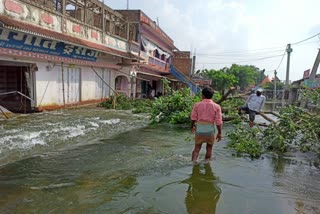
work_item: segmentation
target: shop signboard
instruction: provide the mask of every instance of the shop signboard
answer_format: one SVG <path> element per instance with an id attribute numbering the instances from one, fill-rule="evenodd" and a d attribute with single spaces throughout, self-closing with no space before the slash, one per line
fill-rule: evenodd
<path id="1" fill-rule="evenodd" d="M 38 36 L 33 35 L 4 28 L 0 28 L 0 47 L 18 50 L 31 52 L 51 55 L 69 58 L 80 60 L 92 61 L 96 61 L 99 54 L 99 51 L 89 49 L 84 47 L 80 47 L 72 44 L 68 44 L 60 41 L 52 40 Z"/>

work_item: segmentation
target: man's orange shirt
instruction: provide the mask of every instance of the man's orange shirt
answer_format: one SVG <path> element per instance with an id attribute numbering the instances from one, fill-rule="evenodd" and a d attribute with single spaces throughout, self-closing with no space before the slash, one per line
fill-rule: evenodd
<path id="1" fill-rule="evenodd" d="M 210 99 L 203 99 L 202 101 L 195 104 L 191 113 L 191 120 L 195 120 L 199 122 L 208 122 L 213 123 L 216 125 L 221 125 L 223 124 L 222 117 L 221 107 Z"/>

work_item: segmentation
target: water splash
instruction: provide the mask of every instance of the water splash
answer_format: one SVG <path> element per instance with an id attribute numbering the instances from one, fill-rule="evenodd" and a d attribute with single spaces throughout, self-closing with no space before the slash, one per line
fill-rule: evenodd
<path id="1" fill-rule="evenodd" d="M 141 116 L 140 122 L 133 122 L 137 120 L 130 112 L 112 111 L 108 111 L 103 109 L 91 108 L 84 109 L 70 109 L 26 115 L 5 121 L 0 127 L 0 165 L 4 162 L 13 161 L 17 158 L 22 158 L 29 155 L 52 151 L 56 149 L 65 147 L 75 144 L 83 145 L 97 138 L 107 138 L 115 134 L 128 130 L 145 126 L 149 123 L 145 116 Z"/>

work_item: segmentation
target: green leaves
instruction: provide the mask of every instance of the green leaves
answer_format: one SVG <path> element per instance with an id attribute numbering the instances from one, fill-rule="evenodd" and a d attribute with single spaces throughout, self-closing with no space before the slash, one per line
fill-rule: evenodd
<path id="1" fill-rule="evenodd" d="M 124 95 L 117 95 L 119 96 L 116 96 L 115 104 L 116 102 L 115 109 L 118 110 L 133 110 L 133 113 L 143 113 L 150 112 L 152 101 L 147 99 L 141 100 L 138 99 L 134 100 L 131 99 Z M 110 99 L 107 100 L 101 103 L 100 106 L 108 109 L 112 109 L 113 107 L 112 103 L 115 97 L 111 96 Z"/>
<path id="2" fill-rule="evenodd" d="M 215 70 L 204 70 L 203 74 L 206 78 L 211 79 L 212 83 L 212 87 L 216 90 L 220 92 L 224 92 L 224 91 L 237 83 L 237 81 L 236 77 L 232 74 L 228 74 L 226 71 L 227 68 L 223 68 L 225 69 Z"/>
<path id="3" fill-rule="evenodd" d="M 263 152 L 263 148 L 259 140 L 256 136 L 259 131 L 257 128 L 249 128 L 244 126 L 240 124 L 240 125 L 235 126 L 235 129 L 227 133 L 227 135 L 230 139 L 229 147 L 235 149 L 235 150 L 238 154 L 245 153 L 249 154 L 251 157 L 255 158 L 259 157 L 262 153 Z"/>
<path id="4" fill-rule="evenodd" d="M 212 70 L 205 69 L 201 71 L 199 69 L 195 74 L 208 78 L 206 79 L 211 79 L 213 89 L 217 90 L 223 94 L 225 90 L 231 87 L 235 87 L 239 86 L 241 90 L 245 90 L 249 86 L 253 84 L 259 84 L 265 77 L 264 73 L 260 71 L 260 69 L 252 65 L 241 65 L 234 64 L 229 68 L 225 67 L 219 70 L 210 69 Z"/>
<path id="5" fill-rule="evenodd" d="M 277 124 L 270 124 L 266 129 L 251 128 L 251 130 L 247 124 L 242 124 L 235 126 L 235 130 L 229 132 L 228 135 L 230 142 L 229 146 L 237 151 L 237 153 L 247 153 L 253 157 L 257 157 L 264 151 L 272 151 L 278 153 L 283 153 L 289 150 L 299 150 L 303 152 L 311 151 L 320 155 L 320 114 L 311 114 L 304 109 L 294 106 L 289 106 L 281 109 L 279 121 Z"/>
<path id="6" fill-rule="evenodd" d="M 250 65 L 241 65 L 233 64 L 230 69 L 228 69 L 227 73 L 231 75 L 235 76 L 237 83 L 241 90 L 245 90 L 246 88 L 252 84 L 255 84 L 257 79 L 259 76 L 260 72 L 258 68 L 254 66 Z"/>
<path id="7" fill-rule="evenodd" d="M 192 110 L 193 104 L 201 100 L 200 96 L 190 96 L 190 89 L 185 88 L 177 91 L 173 91 L 172 95 L 163 96 L 155 99 L 152 105 L 151 116 L 151 120 L 154 122 L 168 122 L 174 124 L 185 124 L 190 122 L 190 114 Z"/>

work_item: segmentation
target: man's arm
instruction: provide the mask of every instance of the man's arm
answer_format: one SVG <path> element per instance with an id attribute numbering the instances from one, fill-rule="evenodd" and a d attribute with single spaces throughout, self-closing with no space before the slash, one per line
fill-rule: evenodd
<path id="1" fill-rule="evenodd" d="M 193 128 L 195 126 L 196 120 L 191 120 L 191 128 Z"/>
<path id="2" fill-rule="evenodd" d="M 195 124 L 198 118 L 197 110 L 197 106 L 196 103 L 193 107 L 190 117 L 191 119 L 191 129 L 194 134 L 195 128 Z"/>
<path id="3" fill-rule="evenodd" d="M 255 94 L 251 94 L 247 99 L 245 103 L 246 107 L 248 103 L 253 96 Z"/>
<path id="4" fill-rule="evenodd" d="M 215 116 L 214 121 L 216 125 L 218 132 L 217 136 L 216 137 L 217 141 L 220 141 L 222 138 L 222 123 L 223 125 L 222 117 L 222 113 L 221 108 L 218 104 L 217 109 L 217 111 Z"/>
<path id="5" fill-rule="evenodd" d="M 195 130 L 195 126 L 196 120 L 191 120 L 191 131 L 194 132 Z"/>
<path id="6" fill-rule="evenodd" d="M 222 138 L 222 125 L 216 125 L 218 132 L 217 137 L 216 135 L 216 140 L 219 142 Z"/>
<path id="7" fill-rule="evenodd" d="M 259 109 L 259 111 L 260 113 L 265 103 L 266 98 L 264 97 L 261 103 Z"/>

